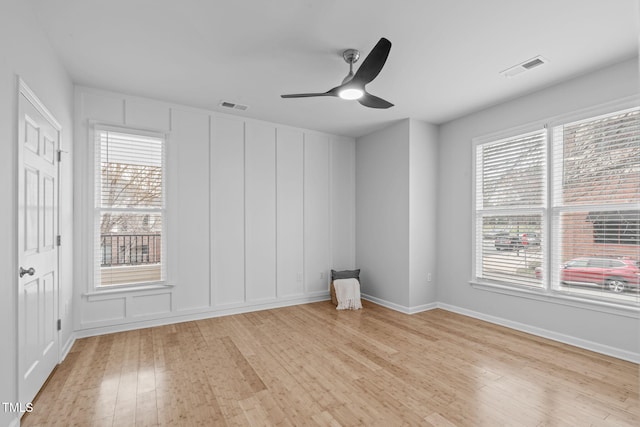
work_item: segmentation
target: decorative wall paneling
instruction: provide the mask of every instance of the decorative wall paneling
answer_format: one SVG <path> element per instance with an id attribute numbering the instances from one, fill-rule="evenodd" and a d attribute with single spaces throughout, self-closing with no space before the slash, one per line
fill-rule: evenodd
<path id="1" fill-rule="evenodd" d="M 171 131 L 167 154 L 167 167 L 169 171 L 177 170 L 177 174 L 168 173 L 167 188 L 169 225 L 168 230 L 168 258 L 176 261 L 169 264 L 168 275 L 174 280 L 178 278 L 185 283 L 208 283 L 210 279 L 208 264 L 210 259 L 210 226 L 207 215 L 210 204 L 209 169 L 209 117 L 206 113 L 190 112 L 171 109 Z M 210 286 L 176 286 L 173 291 L 177 307 L 205 308 L 210 305 Z"/>
<path id="2" fill-rule="evenodd" d="M 279 128 L 277 132 L 276 147 L 276 173 L 277 189 L 276 193 L 277 225 L 276 247 L 277 257 L 276 273 L 277 281 L 277 297 L 292 297 L 304 295 L 303 281 L 304 261 L 304 206 L 303 202 L 304 188 L 304 132 L 295 129 Z"/>
<path id="3" fill-rule="evenodd" d="M 245 302 L 245 272 L 244 259 L 245 241 L 244 216 L 245 212 L 244 179 L 244 122 L 240 119 L 221 117 L 212 117 L 211 166 L 210 172 L 212 193 L 211 212 L 211 221 L 212 233 L 211 238 L 212 256 L 211 260 L 212 282 L 215 297 L 212 305 L 236 304 Z"/>
<path id="4" fill-rule="evenodd" d="M 101 123 L 167 133 L 167 260 L 168 287 L 123 291 L 97 292 L 92 288 L 91 261 L 87 254 L 92 253 L 90 189 L 78 184 L 85 228 L 79 273 L 76 290 L 81 307 L 75 328 L 81 336 L 108 331 L 301 303 L 327 298 L 330 268 L 355 268 L 355 141 L 351 139 L 156 101 L 80 87 L 76 89 L 76 143 L 79 158 L 88 161 L 92 142 L 91 123 Z"/>
<path id="5" fill-rule="evenodd" d="M 250 122 L 245 124 L 245 297 L 246 301 L 272 300 L 276 298 L 276 130 L 274 126 Z"/>
<path id="6" fill-rule="evenodd" d="M 304 151 L 304 238 L 305 245 L 304 252 L 304 276 L 305 292 L 311 294 L 323 293 L 327 288 L 327 273 L 330 268 L 330 219 L 331 201 L 329 195 L 329 137 L 315 134 L 305 134 Z"/>

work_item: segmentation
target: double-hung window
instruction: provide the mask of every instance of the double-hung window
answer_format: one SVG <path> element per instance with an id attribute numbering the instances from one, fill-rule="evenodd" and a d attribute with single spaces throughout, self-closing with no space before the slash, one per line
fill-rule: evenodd
<path id="1" fill-rule="evenodd" d="M 163 135 L 95 126 L 95 160 L 94 169 L 95 181 L 94 242 L 94 279 L 96 287 L 160 283 L 165 280 L 165 185 L 165 139 Z"/>
<path id="2" fill-rule="evenodd" d="M 580 119 L 557 119 L 528 130 L 505 136 L 477 138 L 473 143 L 475 173 L 474 224 L 475 233 L 473 282 L 505 288 L 522 289 L 547 295 L 635 305 L 640 301 L 640 107 L 616 109 L 605 114 L 581 114 Z"/>
<path id="3" fill-rule="evenodd" d="M 588 297 L 603 298 L 623 302 L 637 300 L 640 283 L 640 161 L 640 108 L 632 108 L 581 120 L 552 125 L 554 166 L 553 175 L 553 185 L 552 232 L 555 237 L 551 256 L 550 285 L 555 290 Z"/>
<path id="4" fill-rule="evenodd" d="M 542 282 L 539 274 L 544 258 L 545 228 L 547 141 L 545 128 L 540 128 L 503 138 L 479 140 L 475 142 L 476 205 L 475 214 L 476 239 L 475 244 L 475 277 L 479 280 L 528 287 L 542 287 Z"/>

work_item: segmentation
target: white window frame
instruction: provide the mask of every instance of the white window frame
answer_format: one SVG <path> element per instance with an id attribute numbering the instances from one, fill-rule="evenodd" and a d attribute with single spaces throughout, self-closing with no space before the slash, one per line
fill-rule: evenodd
<path id="1" fill-rule="evenodd" d="M 634 301 L 617 301 L 613 299 L 595 297 L 553 288 L 552 278 L 557 276 L 559 267 L 550 268 L 553 255 L 559 251 L 559 241 L 553 233 L 553 217 L 558 208 L 553 206 L 554 161 L 553 154 L 553 129 L 558 126 L 630 109 L 640 106 L 640 96 L 632 96 L 627 98 L 566 114 L 553 117 L 511 129 L 471 139 L 472 157 L 472 170 L 471 179 L 472 191 L 471 234 L 472 258 L 469 284 L 474 288 L 524 298 L 583 308 L 630 317 L 636 317 L 640 311 L 640 297 Z M 524 134 L 543 128 L 547 129 L 547 144 L 546 185 L 545 204 L 543 210 L 544 232 L 542 274 L 542 288 L 536 288 L 513 284 L 496 283 L 476 278 L 479 259 L 482 256 L 477 245 L 477 215 L 476 202 L 477 190 L 476 149 L 478 145 Z"/>
<path id="2" fill-rule="evenodd" d="M 473 250 L 472 265 L 472 282 L 477 283 L 500 287 L 506 286 L 526 291 L 533 288 L 530 286 L 515 284 L 507 285 L 477 278 L 478 269 L 481 268 L 482 258 L 482 239 L 477 236 L 478 231 L 477 228 L 479 213 L 489 213 L 497 215 L 514 215 L 541 214 L 543 223 L 545 228 L 541 231 L 546 241 L 548 224 L 546 220 L 547 216 L 548 184 L 547 180 L 548 174 L 548 134 L 546 138 L 545 167 L 543 197 L 543 201 L 542 205 L 538 207 L 498 208 L 484 208 L 478 209 L 476 205 L 478 192 L 478 182 L 475 178 L 477 173 L 483 173 L 477 170 L 477 157 L 478 147 L 487 144 L 493 143 L 510 138 L 519 137 L 540 132 L 545 130 L 545 124 L 541 122 L 537 122 L 525 126 L 513 128 L 505 131 L 478 138 L 472 139 L 472 207 L 472 246 Z M 547 259 L 546 254 L 543 250 L 543 271 L 546 271 L 546 265 Z"/>
<path id="3" fill-rule="evenodd" d="M 87 296 L 120 292 L 171 287 L 168 280 L 169 269 L 167 259 L 168 250 L 167 233 L 168 213 L 167 202 L 167 159 L 169 134 L 164 132 L 94 122 L 90 122 L 89 143 L 87 165 L 89 166 L 87 184 L 88 204 L 87 209 L 89 214 L 87 244 L 88 251 L 86 253 L 90 265 L 88 291 Z M 95 234 L 96 224 L 100 219 L 100 208 L 97 203 L 96 184 L 96 173 L 100 173 L 96 168 L 97 145 L 96 138 L 100 131 L 106 131 L 157 138 L 163 140 L 162 157 L 163 205 L 155 211 L 161 214 L 162 218 L 161 245 L 161 279 L 156 281 L 102 286 L 98 285 L 97 275 L 101 274 L 101 263 L 98 254 L 100 244 Z"/>

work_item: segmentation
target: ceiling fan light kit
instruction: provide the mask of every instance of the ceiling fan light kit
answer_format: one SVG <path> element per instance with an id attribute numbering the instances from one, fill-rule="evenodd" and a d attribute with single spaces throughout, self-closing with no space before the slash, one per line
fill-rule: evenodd
<path id="1" fill-rule="evenodd" d="M 340 85 L 333 88 L 326 92 L 293 94 L 281 95 L 282 98 L 297 98 L 327 96 L 332 96 L 347 100 L 357 100 L 361 105 L 372 108 L 382 109 L 391 108 L 393 104 L 383 99 L 370 94 L 366 90 L 365 86 L 377 77 L 385 63 L 389 54 L 391 46 L 391 42 L 385 38 L 381 38 L 363 62 L 354 75 L 353 70 L 353 64 L 357 62 L 360 56 L 360 52 L 355 49 L 348 49 L 342 52 L 343 59 L 349 64 L 349 72 Z"/>
<path id="2" fill-rule="evenodd" d="M 364 95 L 364 91 L 360 89 L 356 88 L 343 88 L 338 92 L 338 96 L 343 99 L 348 100 L 355 100 L 359 99 Z"/>

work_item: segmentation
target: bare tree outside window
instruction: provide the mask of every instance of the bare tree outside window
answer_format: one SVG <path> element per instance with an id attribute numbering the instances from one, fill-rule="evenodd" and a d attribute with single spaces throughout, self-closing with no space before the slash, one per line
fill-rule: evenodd
<path id="1" fill-rule="evenodd" d="M 562 171 L 563 183 L 563 202 L 568 205 L 595 203 L 599 204 L 611 202 L 624 203 L 638 201 L 640 194 L 638 178 L 640 171 L 640 111 L 636 110 L 621 114 L 577 123 L 562 127 L 563 167 Z"/>

